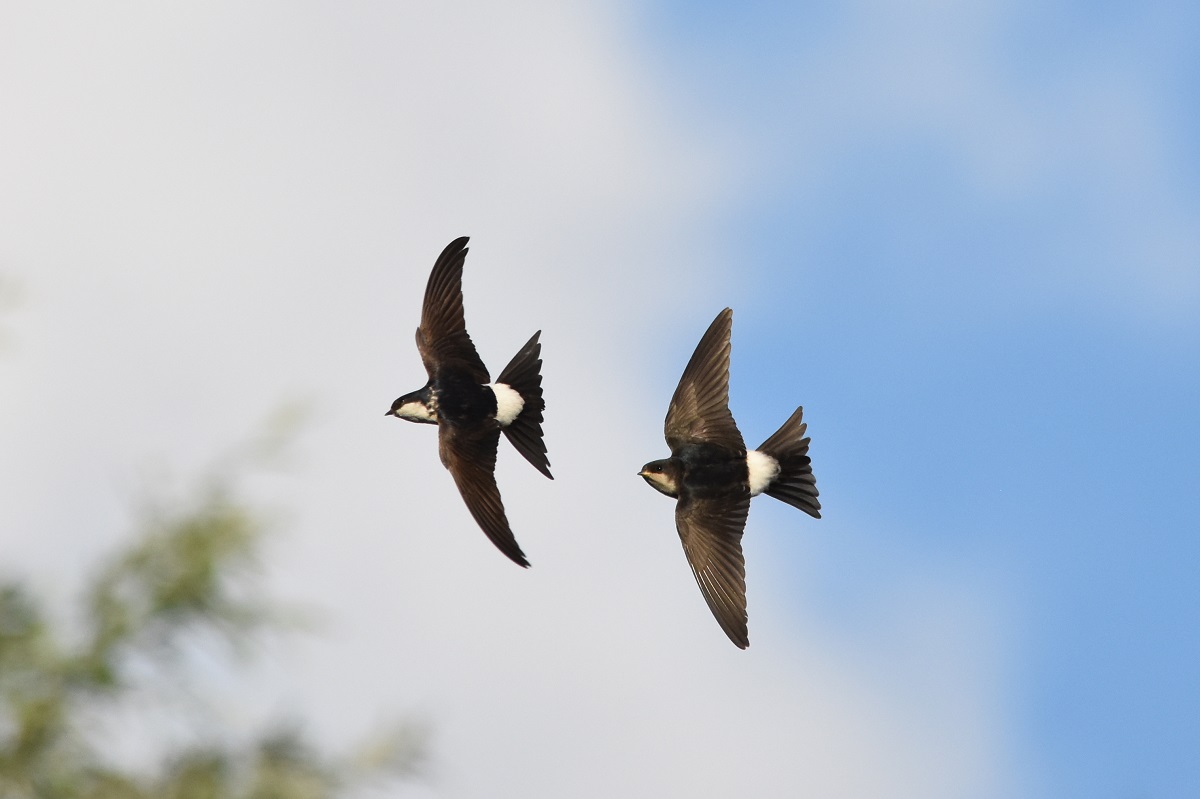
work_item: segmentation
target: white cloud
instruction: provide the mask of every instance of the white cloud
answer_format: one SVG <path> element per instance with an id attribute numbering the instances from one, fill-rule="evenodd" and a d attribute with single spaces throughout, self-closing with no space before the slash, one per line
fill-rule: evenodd
<path id="1" fill-rule="evenodd" d="M 297 525 L 272 554 L 272 578 L 282 593 L 329 609 L 331 630 L 318 642 L 285 646 L 290 655 L 260 675 L 262 697 L 240 697 L 230 709 L 305 706 L 333 740 L 343 741 L 393 709 L 426 712 L 434 724 L 438 770 L 429 795 L 613 796 L 712 795 L 944 796 L 1005 794 L 1004 752 L 990 716 L 999 678 L 980 658 L 946 658 L 945 644 L 971 622 L 911 642 L 919 662 L 895 693 L 862 664 L 880 653 L 840 651 L 828 630 L 771 613 L 768 593 L 753 594 L 750 651 L 735 651 L 706 612 L 674 536 L 670 505 L 633 476 L 638 465 L 662 452 L 660 420 L 676 374 L 655 373 L 683 336 L 676 320 L 702 325 L 724 301 L 703 226 L 727 183 L 725 152 L 658 108 L 654 85 L 623 37 L 624 18 L 603 6 L 337 7 L 212 5 L 117 13 L 108 9 L 7 8 L 0 23 L 5 113 L 0 215 L 15 222 L 0 238 L 0 259 L 29 285 L 15 352 L 4 359 L 1 479 L 20 488 L 0 512 L 6 553 L 66 585 L 87 559 L 113 544 L 139 469 L 153 456 L 190 471 L 288 395 L 313 399 L 319 415 L 291 484 L 273 486 Z M 437 461 L 433 430 L 383 418 L 390 400 L 424 381 L 411 336 L 431 259 L 452 236 L 473 235 L 465 279 L 468 324 L 485 360 L 496 371 L 536 327 L 543 331 L 552 484 L 504 448 L 498 475 L 515 531 L 535 566 L 527 573 L 505 561 L 474 526 Z M 924 718 L 942 700 L 964 697 L 965 712 Z M 927 624 L 941 624 L 937 602 L 921 611 Z"/>

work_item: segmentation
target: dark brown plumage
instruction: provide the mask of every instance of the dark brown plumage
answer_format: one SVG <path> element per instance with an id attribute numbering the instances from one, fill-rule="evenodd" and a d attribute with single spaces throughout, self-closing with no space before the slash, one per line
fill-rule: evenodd
<path id="1" fill-rule="evenodd" d="M 536 468 L 552 480 L 541 428 L 544 405 L 541 387 L 539 330 L 522 348 L 492 385 L 489 373 L 466 330 L 461 285 L 468 237 L 462 237 L 449 244 L 437 259 L 427 284 L 415 342 L 429 378 L 424 388 L 398 398 L 387 413 L 412 422 L 438 424 L 440 460 L 450 472 L 473 518 L 498 549 L 521 566 L 529 565 L 509 525 L 494 474 L 499 436 L 503 431 L 518 450 Z"/>
<path id="2" fill-rule="evenodd" d="M 757 451 L 749 453 L 728 407 L 728 389 L 732 311 L 727 307 L 712 321 L 685 368 L 666 415 L 664 433 L 672 457 L 646 464 L 639 474 L 655 489 L 677 499 L 675 521 L 688 562 L 711 612 L 730 639 L 740 648 L 748 647 L 745 571 L 741 540 L 752 496 L 764 491 L 818 518 L 820 507 L 807 453 L 809 439 L 804 437 L 801 408 Z"/>

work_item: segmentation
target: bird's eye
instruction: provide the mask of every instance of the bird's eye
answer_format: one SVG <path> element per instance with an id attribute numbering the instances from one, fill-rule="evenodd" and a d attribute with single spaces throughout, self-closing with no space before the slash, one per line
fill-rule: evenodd
<path id="1" fill-rule="evenodd" d="M 660 465 L 655 465 L 652 470 L 656 473 L 660 473 L 663 471 L 663 467 Z"/>

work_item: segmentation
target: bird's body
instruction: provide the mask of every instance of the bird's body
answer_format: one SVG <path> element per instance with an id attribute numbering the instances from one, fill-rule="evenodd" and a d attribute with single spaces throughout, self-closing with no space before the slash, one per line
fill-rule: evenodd
<path id="1" fill-rule="evenodd" d="M 744 563 L 741 541 L 751 497 L 765 492 L 819 519 L 820 506 L 808 454 L 808 441 L 800 407 L 758 450 L 748 450 L 728 408 L 729 355 L 732 311 L 727 308 L 710 325 L 685 369 L 668 410 L 664 432 L 672 456 L 646 464 L 639 473 L 654 489 L 677 499 L 676 522 L 686 556 L 709 607 L 728 637 L 740 648 L 748 646 Z"/>
<path id="2" fill-rule="evenodd" d="M 684 445 L 674 459 L 680 461 L 677 473 L 687 477 L 689 493 L 693 496 L 715 496 L 729 493 L 732 486 L 746 486 L 751 497 L 757 496 L 770 487 L 781 471 L 779 461 L 772 456 L 758 450 L 749 450 L 742 453 L 715 445 Z M 673 498 L 679 498 L 679 491 L 675 480 L 660 481 L 652 472 L 645 476 L 652 487 Z"/>
<path id="3" fill-rule="evenodd" d="M 493 383 L 465 328 L 461 286 L 461 278 L 468 238 L 462 237 L 449 244 L 439 257 L 428 279 L 416 341 L 428 378 L 426 385 L 395 400 L 388 414 L 408 421 L 438 425 L 440 460 L 451 473 L 471 515 L 497 547 L 518 565 L 529 566 L 509 526 L 494 475 L 499 436 L 502 432 L 534 467 L 552 480 L 541 428 L 544 405 L 541 388 L 539 330 L 523 347 Z"/>

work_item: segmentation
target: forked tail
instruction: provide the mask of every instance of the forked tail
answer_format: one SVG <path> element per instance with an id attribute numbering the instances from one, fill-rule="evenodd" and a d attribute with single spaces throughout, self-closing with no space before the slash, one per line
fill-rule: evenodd
<path id="1" fill-rule="evenodd" d="M 805 436 L 807 426 L 802 420 L 803 408 L 799 407 L 783 425 L 757 449 L 773 458 L 779 462 L 780 472 L 764 493 L 802 510 L 815 518 L 820 518 L 820 504 L 808 453 L 810 438 Z"/>
<path id="2" fill-rule="evenodd" d="M 541 426 L 545 404 L 542 395 L 540 368 L 542 364 L 540 357 L 539 329 L 502 371 L 495 382 L 507 384 L 520 395 L 523 401 L 523 407 L 512 423 L 501 430 L 521 455 L 545 476 L 552 479 Z"/>

